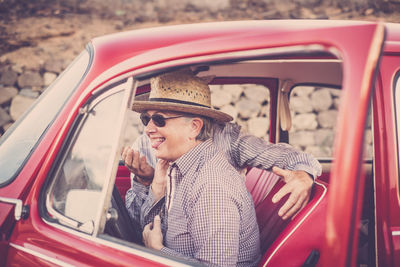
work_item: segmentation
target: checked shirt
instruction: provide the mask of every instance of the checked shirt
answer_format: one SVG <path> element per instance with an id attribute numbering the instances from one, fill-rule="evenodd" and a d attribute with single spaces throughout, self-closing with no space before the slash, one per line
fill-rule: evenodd
<path id="1" fill-rule="evenodd" d="M 253 202 L 251 196 L 247 190 L 243 178 L 227 160 L 224 154 L 209 139 L 193 148 L 172 164 L 168 170 L 170 182 L 166 197 L 169 201 L 165 205 L 165 197 L 155 203 L 151 189 L 146 200 L 143 205 L 141 217 L 146 221 L 152 221 L 155 215 L 160 213 L 164 237 L 164 247 L 161 251 L 167 254 L 184 258 L 213 266 L 255 266 L 260 258 L 259 239 L 259 232 Z"/>

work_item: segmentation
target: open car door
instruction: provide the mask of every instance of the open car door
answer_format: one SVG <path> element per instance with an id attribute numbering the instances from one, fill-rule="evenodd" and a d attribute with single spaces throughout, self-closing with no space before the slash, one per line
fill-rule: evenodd
<path id="1" fill-rule="evenodd" d="M 342 51 L 344 75 L 342 100 L 339 112 L 334 150 L 334 163 L 331 170 L 330 187 L 330 193 L 328 201 L 324 251 L 330 253 L 324 253 L 321 262 L 322 266 L 355 266 L 357 255 L 357 248 L 359 229 L 359 223 L 363 198 L 365 175 L 363 168 L 363 146 L 366 121 L 371 102 L 371 94 L 384 40 L 384 27 L 381 23 L 370 28 L 368 35 L 356 37 L 359 32 L 348 33 L 355 37 L 351 46 L 346 47 L 346 51 Z"/>

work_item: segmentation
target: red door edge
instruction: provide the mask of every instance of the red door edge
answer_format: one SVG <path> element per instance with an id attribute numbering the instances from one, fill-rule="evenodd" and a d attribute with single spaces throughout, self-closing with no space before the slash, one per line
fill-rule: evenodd
<path id="1" fill-rule="evenodd" d="M 321 261 L 321 266 L 355 266 L 357 256 L 358 230 L 365 179 L 362 167 L 362 156 L 364 129 L 369 106 L 370 106 L 371 89 L 374 82 L 375 76 L 380 56 L 382 52 L 385 33 L 385 27 L 383 23 L 378 23 L 371 39 L 369 49 L 365 61 L 362 66 L 364 67 L 361 79 L 356 88 L 350 86 L 357 82 L 352 82 L 344 80 L 344 89 L 342 102 L 340 107 L 338 119 L 337 136 L 335 143 L 334 163 L 332 167 L 330 182 L 330 192 L 327 210 L 326 233 L 323 250 L 328 253 L 323 253 Z M 344 76 L 350 76 L 352 62 L 345 70 Z M 347 80 L 356 79 L 358 77 L 347 77 Z"/>

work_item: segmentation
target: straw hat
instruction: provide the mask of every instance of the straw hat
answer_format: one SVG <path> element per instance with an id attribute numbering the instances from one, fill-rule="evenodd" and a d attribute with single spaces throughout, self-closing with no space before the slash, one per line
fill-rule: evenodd
<path id="1" fill-rule="evenodd" d="M 230 115 L 214 109 L 211 106 L 211 93 L 208 84 L 201 78 L 196 76 L 189 70 L 179 71 L 168 73 L 150 79 L 151 89 L 148 101 L 135 101 L 132 108 L 135 112 L 143 112 L 147 110 L 157 110 L 174 111 L 206 116 L 221 122 L 227 122 L 233 119 Z"/>

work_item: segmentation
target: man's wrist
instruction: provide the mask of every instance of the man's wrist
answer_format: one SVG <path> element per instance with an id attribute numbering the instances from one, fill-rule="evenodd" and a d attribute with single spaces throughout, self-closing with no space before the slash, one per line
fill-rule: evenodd
<path id="1" fill-rule="evenodd" d="M 302 172 L 306 174 L 314 183 L 315 180 L 314 175 L 308 171 L 304 169 L 298 169 L 295 171 L 300 172 Z"/>
<path id="2" fill-rule="evenodd" d="M 311 174 L 307 172 L 305 172 L 310 178 L 311 180 L 312 178 L 313 183 L 315 181 L 314 176 Z"/>
<path id="3" fill-rule="evenodd" d="M 142 184 L 146 186 L 149 186 L 151 183 L 151 181 L 146 180 L 135 174 L 133 179 L 134 181 Z"/>

